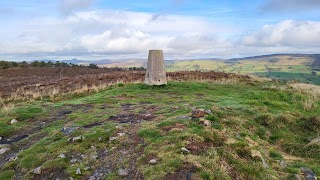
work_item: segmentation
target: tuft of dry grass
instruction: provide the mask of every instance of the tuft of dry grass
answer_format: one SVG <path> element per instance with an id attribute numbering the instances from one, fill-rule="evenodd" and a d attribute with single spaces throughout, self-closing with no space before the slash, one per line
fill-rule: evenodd
<path id="1" fill-rule="evenodd" d="M 293 90 L 301 94 L 303 94 L 307 96 L 307 98 L 303 100 L 303 104 L 304 110 L 309 111 L 316 109 L 318 107 L 318 103 L 320 99 L 320 86 L 315 85 L 311 84 L 298 83 L 294 83 L 292 84 L 288 84 L 289 87 L 293 88 Z"/>

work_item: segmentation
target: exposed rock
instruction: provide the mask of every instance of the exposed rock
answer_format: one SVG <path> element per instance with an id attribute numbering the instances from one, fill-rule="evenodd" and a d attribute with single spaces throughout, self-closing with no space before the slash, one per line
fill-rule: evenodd
<path id="1" fill-rule="evenodd" d="M 117 133 L 117 135 L 121 137 L 126 135 L 126 133 Z"/>
<path id="2" fill-rule="evenodd" d="M 211 123 L 212 125 L 211 121 L 207 120 L 203 120 L 205 119 L 199 121 L 200 123 L 201 124 L 208 127 L 211 127 Z"/>
<path id="3" fill-rule="evenodd" d="M 196 109 L 195 108 L 192 112 L 192 116 L 193 118 L 197 118 L 204 117 L 205 111 L 204 109 L 200 108 Z"/>
<path id="4" fill-rule="evenodd" d="M 94 160 L 98 159 L 98 156 L 93 155 L 92 157 L 91 155 L 91 159 L 95 159 Z"/>
<path id="5" fill-rule="evenodd" d="M 284 160 L 280 160 L 279 163 L 282 169 L 283 167 L 283 169 L 286 168 L 288 166 L 286 162 Z"/>
<path id="6" fill-rule="evenodd" d="M 187 148 L 183 147 L 180 149 L 184 152 L 189 153 L 190 152 Z"/>
<path id="7" fill-rule="evenodd" d="M 87 166 L 83 169 L 86 171 L 90 170 L 92 168 L 89 166 Z"/>
<path id="8" fill-rule="evenodd" d="M 121 167 L 118 171 L 118 175 L 121 176 L 127 176 L 129 174 L 127 169 L 122 169 Z"/>
<path id="9" fill-rule="evenodd" d="M 148 162 L 151 164 L 156 164 L 157 162 L 157 160 L 156 159 L 152 159 Z"/>
<path id="10" fill-rule="evenodd" d="M 4 147 L 0 149 L 0 155 L 4 154 L 5 153 L 11 149 L 7 147 Z"/>
<path id="11" fill-rule="evenodd" d="M 318 137 L 314 139 L 309 143 L 308 142 L 308 146 L 313 145 L 319 145 L 320 147 L 320 137 Z"/>
<path id="12" fill-rule="evenodd" d="M 179 120 L 189 120 L 193 119 L 189 116 L 180 116 L 175 119 Z"/>
<path id="13" fill-rule="evenodd" d="M 11 125 L 16 124 L 18 121 L 16 119 L 12 119 L 10 122 Z"/>
<path id="14" fill-rule="evenodd" d="M 17 156 L 13 156 L 9 158 L 10 163 L 11 162 L 14 161 L 14 162 L 19 158 Z"/>
<path id="15" fill-rule="evenodd" d="M 212 111 L 210 110 L 205 110 L 205 114 L 212 115 L 213 115 Z"/>
<path id="16" fill-rule="evenodd" d="M 90 148 L 95 150 L 97 148 L 94 146 L 90 146 L 92 147 Z"/>
<path id="17" fill-rule="evenodd" d="M 81 174 L 81 169 L 79 168 L 77 168 L 76 173 L 77 175 L 81 175 L 82 173 Z"/>
<path id="18" fill-rule="evenodd" d="M 69 135 L 73 132 L 79 128 L 77 127 L 63 127 L 61 130 L 61 132 L 65 134 L 65 135 Z"/>
<path id="19" fill-rule="evenodd" d="M 58 157 L 63 159 L 66 158 L 66 155 L 62 153 L 62 155 L 61 153 Z"/>
<path id="20" fill-rule="evenodd" d="M 110 137 L 109 140 L 111 142 L 118 139 L 117 137 Z"/>
<path id="21" fill-rule="evenodd" d="M 301 172 L 307 180 L 317 180 L 317 178 L 314 172 L 309 168 L 305 167 L 301 167 L 300 170 Z"/>
<path id="22" fill-rule="evenodd" d="M 0 141 L 1 141 L 3 137 L 0 137 Z"/>
<path id="23" fill-rule="evenodd" d="M 33 173 L 36 174 L 40 175 L 42 171 L 42 168 L 40 167 L 36 167 L 38 168 L 34 169 Z"/>
<path id="24" fill-rule="evenodd" d="M 82 141 L 82 139 L 85 139 L 81 136 L 76 136 L 78 137 L 74 137 L 72 140 L 73 142 L 76 141 Z"/>
<path id="25" fill-rule="evenodd" d="M 266 162 L 264 158 L 261 156 L 261 160 L 264 168 L 269 168 L 269 166 Z"/>
<path id="26" fill-rule="evenodd" d="M 74 164 L 78 162 L 78 159 L 76 158 L 74 158 L 69 161 L 71 162 L 69 163 Z"/>
<path id="27" fill-rule="evenodd" d="M 97 179 L 93 176 L 89 176 L 91 177 L 87 180 L 95 180 Z"/>
<path id="28" fill-rule="evenodd" d="M 102 137 L 99 137 L 98 140 L 99 141 L 101 142 L 103 140 Z"/>

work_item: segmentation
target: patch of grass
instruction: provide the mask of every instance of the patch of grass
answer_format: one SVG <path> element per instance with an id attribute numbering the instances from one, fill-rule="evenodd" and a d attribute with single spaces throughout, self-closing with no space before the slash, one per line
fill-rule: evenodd
<path id="1" fill-rule="evenodd" d="M 0 173 L 0 179 L 3 180 L 9 180 L 14 179 L 15 172 L 12 170 L 6 170 L 8 171 L 4 171 Z"/>
<path id="2" fill-rule="evenodd" d="M 0 136 L 8 136 L 14 132 L 15 130 L 15 128 L 11 125 L 5 124 L 7 123 L 0 122 L 0 128 L 1 126 L 0 131 Z"/>
<path id="3" fill-rule="evenodd" d="M 269 157 L 270 157 L 274 159 L 279 160 L 283 159 L 282 153 L 281 155 L 278 151 L 271 149 L 269 153 Z"/>
<path id="4" fill-rule="evenodd" d="M 14 113 L 16 114 L 18 120 L 25 120 L 33 118 L 37 116 L 38 114 L 43 112 L 44 111 L 40 108 L 36 107 L 26 107 L 22 108 L 19 108 L 15 109 Z"/>
<path id="5" fill-rule="evenodd" d="M 208 116 L 204 118 L 207 120 L 211 120 L 209 121 L 215 122 L 219 121 L 219 118 L 217 116 L 213 115 L 208 115 Z"/>
<path id="6" fill-rule="evenodd" d="M 161 132 L 159 130 L 155 129 L 143 129 L 139 131 L 138 134 L 140 136 L 146 139 L 147 140 L 152 141 L 150 142 L 155 142 L 160 140 L 162 136 L 161 137 Z"/>

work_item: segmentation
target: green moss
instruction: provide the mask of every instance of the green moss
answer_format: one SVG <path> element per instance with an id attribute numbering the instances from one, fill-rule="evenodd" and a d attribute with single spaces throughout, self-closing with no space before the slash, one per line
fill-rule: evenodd
<path id="1" fill-rule="evenodd" d="M 6 170 L 8 171 L 4 171 L 0 173 L 0 179 L 3 180 L 9 180 L 14 179 L 14 174 L 16 173 L 12 170 Z"/>

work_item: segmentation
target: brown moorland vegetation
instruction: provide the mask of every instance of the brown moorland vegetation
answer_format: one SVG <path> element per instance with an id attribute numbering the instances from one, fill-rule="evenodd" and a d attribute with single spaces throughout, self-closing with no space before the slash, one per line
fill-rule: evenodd
<path id="1" fill-rule="evenodd" d="M 47 96 L 52 96 L 70 93 L 80 93 L 92 91 L 98 91 L 99 89 L 103 89 L 113 84 L 122 83 L 128 83 L 143 82 L 145 74 L 145 71 L 114 70 L 106 69 L 95 69 L 71 67 L 59 68 L 38 67 L 36 68 L 18 68 L 2 70 L 0 72 L 0 96 L 4 101 L 34 99 Z M 182 72 L 171 72 L 167 73 L 168 80 L 175 81 L 215 81 L 233 83 L 231 82 L 245 81 L 251 78 L 247 76 L 218 72 L 180 71 Z"/>

